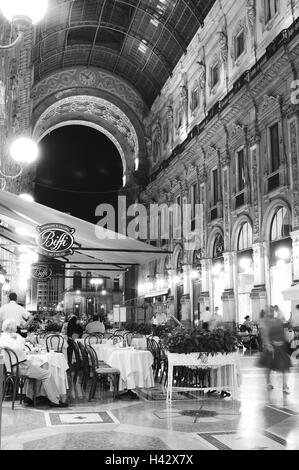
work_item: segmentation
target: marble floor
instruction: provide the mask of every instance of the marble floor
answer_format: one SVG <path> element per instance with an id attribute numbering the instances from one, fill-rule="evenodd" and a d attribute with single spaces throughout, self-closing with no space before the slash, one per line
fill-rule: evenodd
<path id="1" fill-rule="evenodd" d="M 290 450 L 299 449 L 299 369 L 293 368 L 289 375 L 290 396 L 284 397 L 282 392 L 281 377 L 277 374 L 273 374 L 274 390 L 269 394 L 265 390 L 264 371 L 255 367 L 256 357 L 241 357 L 242 383 L 239 393 L 238 400 L 210 398 L 205 395 L 196 400 L 191 400 L 187 397 L 177 397 L 170 407 L 166 405 L 161 392 L 153 400 L 150 394 L 140 393 L 140 400 L 119 400 L 114 402 L 108 397 L 96 399 L 89 403 L 83 399 L 73 400 L 67 409 L 51 409 L 44 405 L 35 409 L 17 404 L 13 412 L 10 402 L 3 402 L 2 433 L 2 450 L 49 450 L 53 449 L 116 450 Z"/>

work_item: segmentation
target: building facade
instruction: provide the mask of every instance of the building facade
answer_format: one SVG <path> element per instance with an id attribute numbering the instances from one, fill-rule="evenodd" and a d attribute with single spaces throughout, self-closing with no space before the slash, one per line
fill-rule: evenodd
<path id="1" fill-rule="evenodd" d="M 155 101 L 145 122 L 150 143 L 149 147 L 151 166 L 148 184 L 140 196 L 140 201 L 146 205 L 155 204 L 170 206 L 176 204 L 183 209 L 187 202 L 195 211 L 195 204 L 202 204 L 202 226 L 199 233 L 194 230 L 191 240 L 177 239 L 174 225 L 170 219 L 171 232 L 168 238 L 160 234 L 159 245 L 174 253 L 155 265 L 143 266 L 139 272 L 139 295 L 145 297 L 153 290 L 161 288 L 168 290 L 168 296 L 163 297 L 165 308 L 187 324 L 198 322 L 201 313 L 208 305 L 212 311 L 217 307 L 226 322 L 243 322 L 246 314 L 257 320 L 261 309 L 265 309 L 269 304 L 278 305 L 288 319 L 292 305 L 283 299 L 282 291 L 299 281 L 299 181 L 298 177 L 299 137 L 299 107 L 295 92 L 299 69 L 298 2 L 289 0 L 230 1 L 216 2 L 170 78 Z"/>

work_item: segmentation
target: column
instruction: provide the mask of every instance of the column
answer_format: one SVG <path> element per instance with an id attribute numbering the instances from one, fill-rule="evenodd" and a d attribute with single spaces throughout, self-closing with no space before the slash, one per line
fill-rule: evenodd
<path id="1" fill-rule="evenodd" d="M 205 311 L 206 307 L 210 307 L 210 276 L 212 261 L 209 259 L 202 259 L 201 262 L 201 274 L 202 290 L 201 295 L 199 299 L 200 304 L 200 308 L 201 314 Z"/>
<path id="2" fill-rule="evenodd" d="M 191 324 L 191 309 L 190 288 L 191 268 L 193 268 L 189 265 L 185 265 L 183 266 L 184 286 L 184 295 L 183 295 L 181 300 L 182 310 L 182 322 L 185 326 L 189 327 Z"/>
<path id="3" fill-rule="evenodd" d="M 252 245 L 253 251 L 254 277 L 254 286 L 251 292 L 252 308 L 252 320 L 257 321 L 259 317 L 259 314 L 262 309 L 266 309 L 267 305 L 267 296 L 265 270 L 266 261 L 267 243 L 257 243 Z"/>
<path id="4" fill-rule="evenodd" d="M 298 285 L 299 281 L 299 230 L 298 230 L 291 233 L 292 243 L 292 248 L 293 254 L 292 252 L 293 266 L 293 283 Z"/>
<path id="5" fill-rule="evenodd" d="M 225 286 L 225 290 L 222 295 L 223 309 L 223 319 L 224 323 L 231 323 L 236 321 L 236 307 L 235 303 L 234 282 L 234 276 L 236 261 L 236 252 L 227 252 L 223 254 L 224 258 L 224 266 Z"/>

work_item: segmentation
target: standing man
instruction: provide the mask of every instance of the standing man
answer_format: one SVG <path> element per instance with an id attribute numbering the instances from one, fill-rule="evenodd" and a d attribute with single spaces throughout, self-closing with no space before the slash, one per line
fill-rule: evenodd
<path id="1" fill-rule="evenodd" d="M 209 324 L 211 320 L 212 316 L 211 312 L 209 307 L 206 307 L 205 311 L 201 316 L 201 318 L 200 318 L 203 323 L 202 324 L 203 329 L 207 331 L 209 330 Z"/>
<path id="2" fill-rule="evenodd" d="M 17 304 L 17 293 L 9 293 L 9 303 L 0 308 L 0 320 L 1 332 L 2 330 L 2 325 L 5 320 L 15 320 L 18 328 L 26 325 L 26 324 L 32 315 L 28 312 L 21 306 Z"/>

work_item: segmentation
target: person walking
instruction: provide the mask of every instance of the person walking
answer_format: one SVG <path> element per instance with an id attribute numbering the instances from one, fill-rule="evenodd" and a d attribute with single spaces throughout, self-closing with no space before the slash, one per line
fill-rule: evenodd
<path id="1" fill-rule="evenodd" d="M 289 389 L 287 383 L 287 373 L 291 365 L 290 357 L 287 352 L 287 343 L 285 335 L 284 326 L 282 320 L 274 317 L 274 309 L 271 309 L 269 314 L 265 322 L 265 328 L 263 342 L 264 340 L 264 350 L 259 361 L 259 365 L 266 368 L 266 376 L 267 388 L 269 392 L 274 388 L 271 382 L 271 371 L 277 371 L 282 373 L 282 386 L 284 394 L 289 394 Z"/>

